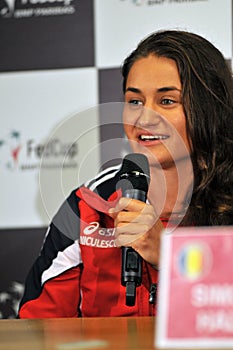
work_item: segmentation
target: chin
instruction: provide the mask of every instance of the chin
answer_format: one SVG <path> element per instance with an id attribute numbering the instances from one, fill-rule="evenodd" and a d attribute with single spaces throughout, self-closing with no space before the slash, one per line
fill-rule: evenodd
<path id="1" fill-rule="evenodd" d="M 131 148 L 134 153 L 138 153 L 143 154 L 148 158 L 149 165 L 151 166 L 155 166 L 160 164 L 160 161 L 156 155 L 151 152 L 150 149 L 144 146 L 138 145 L 140 144 L 131 143 Z"/>

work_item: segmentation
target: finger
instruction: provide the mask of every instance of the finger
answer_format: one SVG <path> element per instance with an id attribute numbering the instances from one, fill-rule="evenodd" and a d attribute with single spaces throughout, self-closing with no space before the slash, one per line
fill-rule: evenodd
<path id="1" fill-rule="evenodd" d="M 121 210 L 132 211 L 140 212 L 141 211 L 145 208 L 146 205 L 147 204 L 139 200 L 130 198 L 122 197 L 118 202 L 116 208 L 119 204 L 119 207 Z"/>
<path id="2" fill-rule="evenodd" d="M 149 228 L 153 225 L 156 220 L 156 217 L 151 213 L 132 212 L 122 211 L 117 214 L 114 221 L 115 227 L 117 227 L 123 224 L 135 223 L 142 224 L 146 223 Z"/>
<path id="3" fill-rule="evenodd" d="M 142 233 L 142 232 L 131 234 L 125 234 L 127 233 L 121 234 L 116 232 L 115 237 L 115 242 L 118 247 L 121 246 L 132 246 L 132 244 L 145 234 Z M 119 229 L 115 230 L 118 231 L 118 230 Z"/>
<path id="4" fill-rule="evenodd" d="M 109 208 L 109 213 L 114 215 L 114 213 L 117 213 L 124 210 L 127 210 L 128 204 L 129 206 L 129 202 L 133 200 L 130 198 L 122 197 L 117 203 L 115 207 L 110 209 Z"/>
<path id="5" fill-rule="evenodd" d="M 120 222 L 116 228 L 116 236 L 123 235 L 136 235 L 141 233 L 142 234 L 146 233 L 150 228 L 151 227 L 146 224 L 132 223 L 124 223 Z"/>
<path id="6" fill-rule="evenodd" d="M 109 209 L 109 213 L 111 216 L 121 211 L 139 211 L 137 212 L 144 210 L 146 206 L 146 203 L 143 202 L 135 199 L 130 198 L 122 197 L 114 208 Z"/>
<path id="7" fill-rule="evenodd" d="M 115 218 L 115 227 L 122 223 L 127 223 L 136 222 L 140 220 L 139 217 L 141 213 L 136 212 L 132 212 L 122 211 L 118 213 Z"/>
<path id="8" fill-rule="evenodd" d="M 113 218 L 113 219 L 117 219 L 116 218 L 120 211 L 121 212 L 128 210 L 131 206 L 129 204 L 132 200 L 133 199 L 123 197 L 123 198 L 120 199 L 117 204 L 114 208 L 110 208 L 108 211 L 109 216 Z"/>

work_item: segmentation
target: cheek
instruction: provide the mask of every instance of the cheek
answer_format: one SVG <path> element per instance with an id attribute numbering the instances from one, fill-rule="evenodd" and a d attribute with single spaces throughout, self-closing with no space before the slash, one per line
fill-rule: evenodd
<path id="1" fill-rule="evenodd" d="M 137 107 L 131 105 L 127 103 L 125 103 L 124 109 L 122 115 L 122 120 L 124 125 L 128 125 L 127 124 L 133 127 L 136 123 L 137 121 L 140 117 L 142 113 L 142 109 L 140 105 L 140 107 L 135 106 Z"/>
<path id="2" fill-rule="evenodd" d="M 133 152 L 137 152 L 139 151 L 138 148 L 139 146 L 134 136 L 133 127 L 132 125 L 124 124 L 124 129 L 126 137 L 127 135 L 128 142 L 130 147 Z"/>
<path id="3" fill-rule="evenodd" d="M 171 119 L 171 123 L 174 128 L 176 129 L 179 134 L 184 140 L 187 139 L 186 132 L 186 119 L 184 114 L 183 113 L 179 115 L 173 119 Z"/>
<path id="4" fill-rule="evenodd" d="M 188 138 L 186 128 L 186 121 L 184 121 L 184 122 L 180 124 L 180 128 L 178 129 L 178 133 L 179 132 L 181 137 L 186 145 L 188 144 Z"/>
<path id="5" fill-rule="evenodd" d="M 190 152 L 190 148 L 189 139 L 186 130 L 186 121 L 185 117 L 181 120 L 177 121 L 177 123 L 173 125 L 177 131 L 178 135 L 178 138 L 182 140 L 182 144 L 183 142 L 184 144 L 189 152 Z"/>
<path id="6" fill-rule="evenodd" d="M 133 129 L 132 125 L 126 124 L 124 122 L 124 130 L 127 137 L 129 140 L 132 136 Z"/>

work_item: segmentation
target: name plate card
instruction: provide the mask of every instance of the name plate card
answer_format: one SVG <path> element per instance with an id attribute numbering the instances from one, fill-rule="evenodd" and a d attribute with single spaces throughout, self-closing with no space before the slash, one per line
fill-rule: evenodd
<path id="1" fill-rule="evenodd" d="M 165 230 L 162 236 L 160 268 L 160 279 L 158 291 L 158 310 L 156 320 L 156 330 L 155 347 L 160 348 L 182 348 L 186 347 L 197 348 L 206 348 L 233 349 L 233 226 L 226 227 L 220 226 L 219 227 L 177 228 L 173 232 Z"/>

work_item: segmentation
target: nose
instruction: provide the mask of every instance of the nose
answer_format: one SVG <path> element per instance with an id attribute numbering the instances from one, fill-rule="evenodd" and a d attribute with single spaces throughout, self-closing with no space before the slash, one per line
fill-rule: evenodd
<path id="1" fill-rule="evenodd" d="M 137 125 L 142 128 L 144 128 L 152 126 L 156 126 L 160 122 L 161 118 L 160 114 L 154 109 L 144 106 L 141 111 L 140 115 L 138 116 Z"/>

